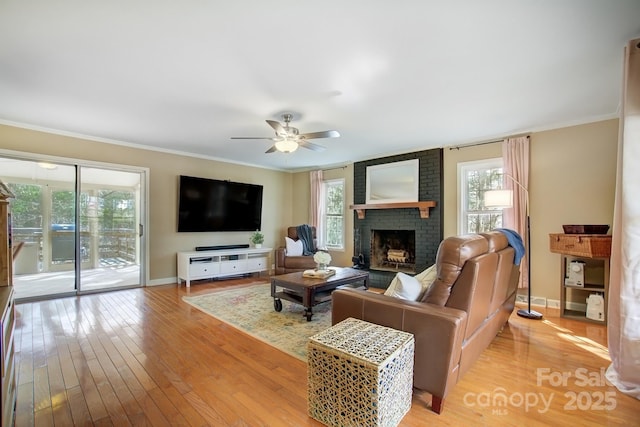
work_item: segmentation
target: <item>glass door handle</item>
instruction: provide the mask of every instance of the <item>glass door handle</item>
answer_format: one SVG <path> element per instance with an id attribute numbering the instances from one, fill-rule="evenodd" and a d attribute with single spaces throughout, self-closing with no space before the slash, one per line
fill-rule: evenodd
<path id="1" fill-rule="evenodd" d="M 144 233 L 144 228 L 143 224 L 139 224 L 139 237 L 142 237 Z"/>

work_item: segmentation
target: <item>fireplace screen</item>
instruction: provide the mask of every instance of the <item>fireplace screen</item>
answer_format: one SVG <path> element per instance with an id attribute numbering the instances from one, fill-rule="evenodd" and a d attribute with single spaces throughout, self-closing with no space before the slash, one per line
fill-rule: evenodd
<path id="1" fill-rule="evenodd" d="M 370 269 L 390 271 L 397 271 L 409 273 L 415 273 L 415 230 L 372 230 L 370 260 Z"/>

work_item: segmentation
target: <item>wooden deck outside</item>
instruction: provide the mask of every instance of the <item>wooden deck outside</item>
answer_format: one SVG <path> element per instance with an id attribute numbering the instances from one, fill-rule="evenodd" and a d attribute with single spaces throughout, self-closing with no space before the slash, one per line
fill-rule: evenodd
<path id="1" fill-rule="evenodd" d="M 73 270 L 22 275 L 14 275 L 13 282 L 16 299 L 38 299 L 42 297 L 67 293 L 75 291 L 75 282 Z M 89 291 L 106 290 L 124 287 L 140 286 L 140 266 L 119 262 L 104 262 L 102 266 L 97 268 L 83 269 L 81 273 L 82 291 Z"/>

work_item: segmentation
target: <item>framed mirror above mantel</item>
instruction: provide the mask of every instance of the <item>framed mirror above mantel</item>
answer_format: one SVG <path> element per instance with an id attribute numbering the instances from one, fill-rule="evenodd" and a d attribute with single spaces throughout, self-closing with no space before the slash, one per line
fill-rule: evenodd
<path id="1" fill-rule="evenodd" d="M 415 202 L 419 202 L 419 159 L 413 159 L 409 160 L 367 166 L 366 170 L 366 204 L 379 204 L 394 203 Z"/>
<path id="2" fill-rule="evenodd" d="M 419 201 L 419 158 L 368 166 L 366 170 L 366 204 L 351 205 L 350 208 L 356 211 L 359 219 L 364 219 L 366 210 L 373 209 L 392 209 L 415 208 L 419 209 L 421 218 L 429 218 L 429 209 L 436 206 L 436 201 Z"/>

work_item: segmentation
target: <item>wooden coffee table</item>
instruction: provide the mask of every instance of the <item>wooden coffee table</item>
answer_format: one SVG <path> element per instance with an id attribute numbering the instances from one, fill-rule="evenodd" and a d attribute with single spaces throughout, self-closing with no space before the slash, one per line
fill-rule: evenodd
<path id="1" fill-rule="evenodd" d="M 303 305 L 305 309 L 304 315 L 310 322 L 313 314 L 312 307 L 316 305 L 330 300 L 332 291 L 339 287 L 352 285 L 361 282 L 363 287 L 367 290 L 369 276 L 368 271 L 351 268 L 333 267 L 330 268 L 336 270 L 336 274 L 326 278 L 313 278 L 303 277 L 303 272 L 296 272 L 271 277 L 271 295 L 274 299 L 274 309 L 279 313 L 282 309 L 282 299 Z"/>

